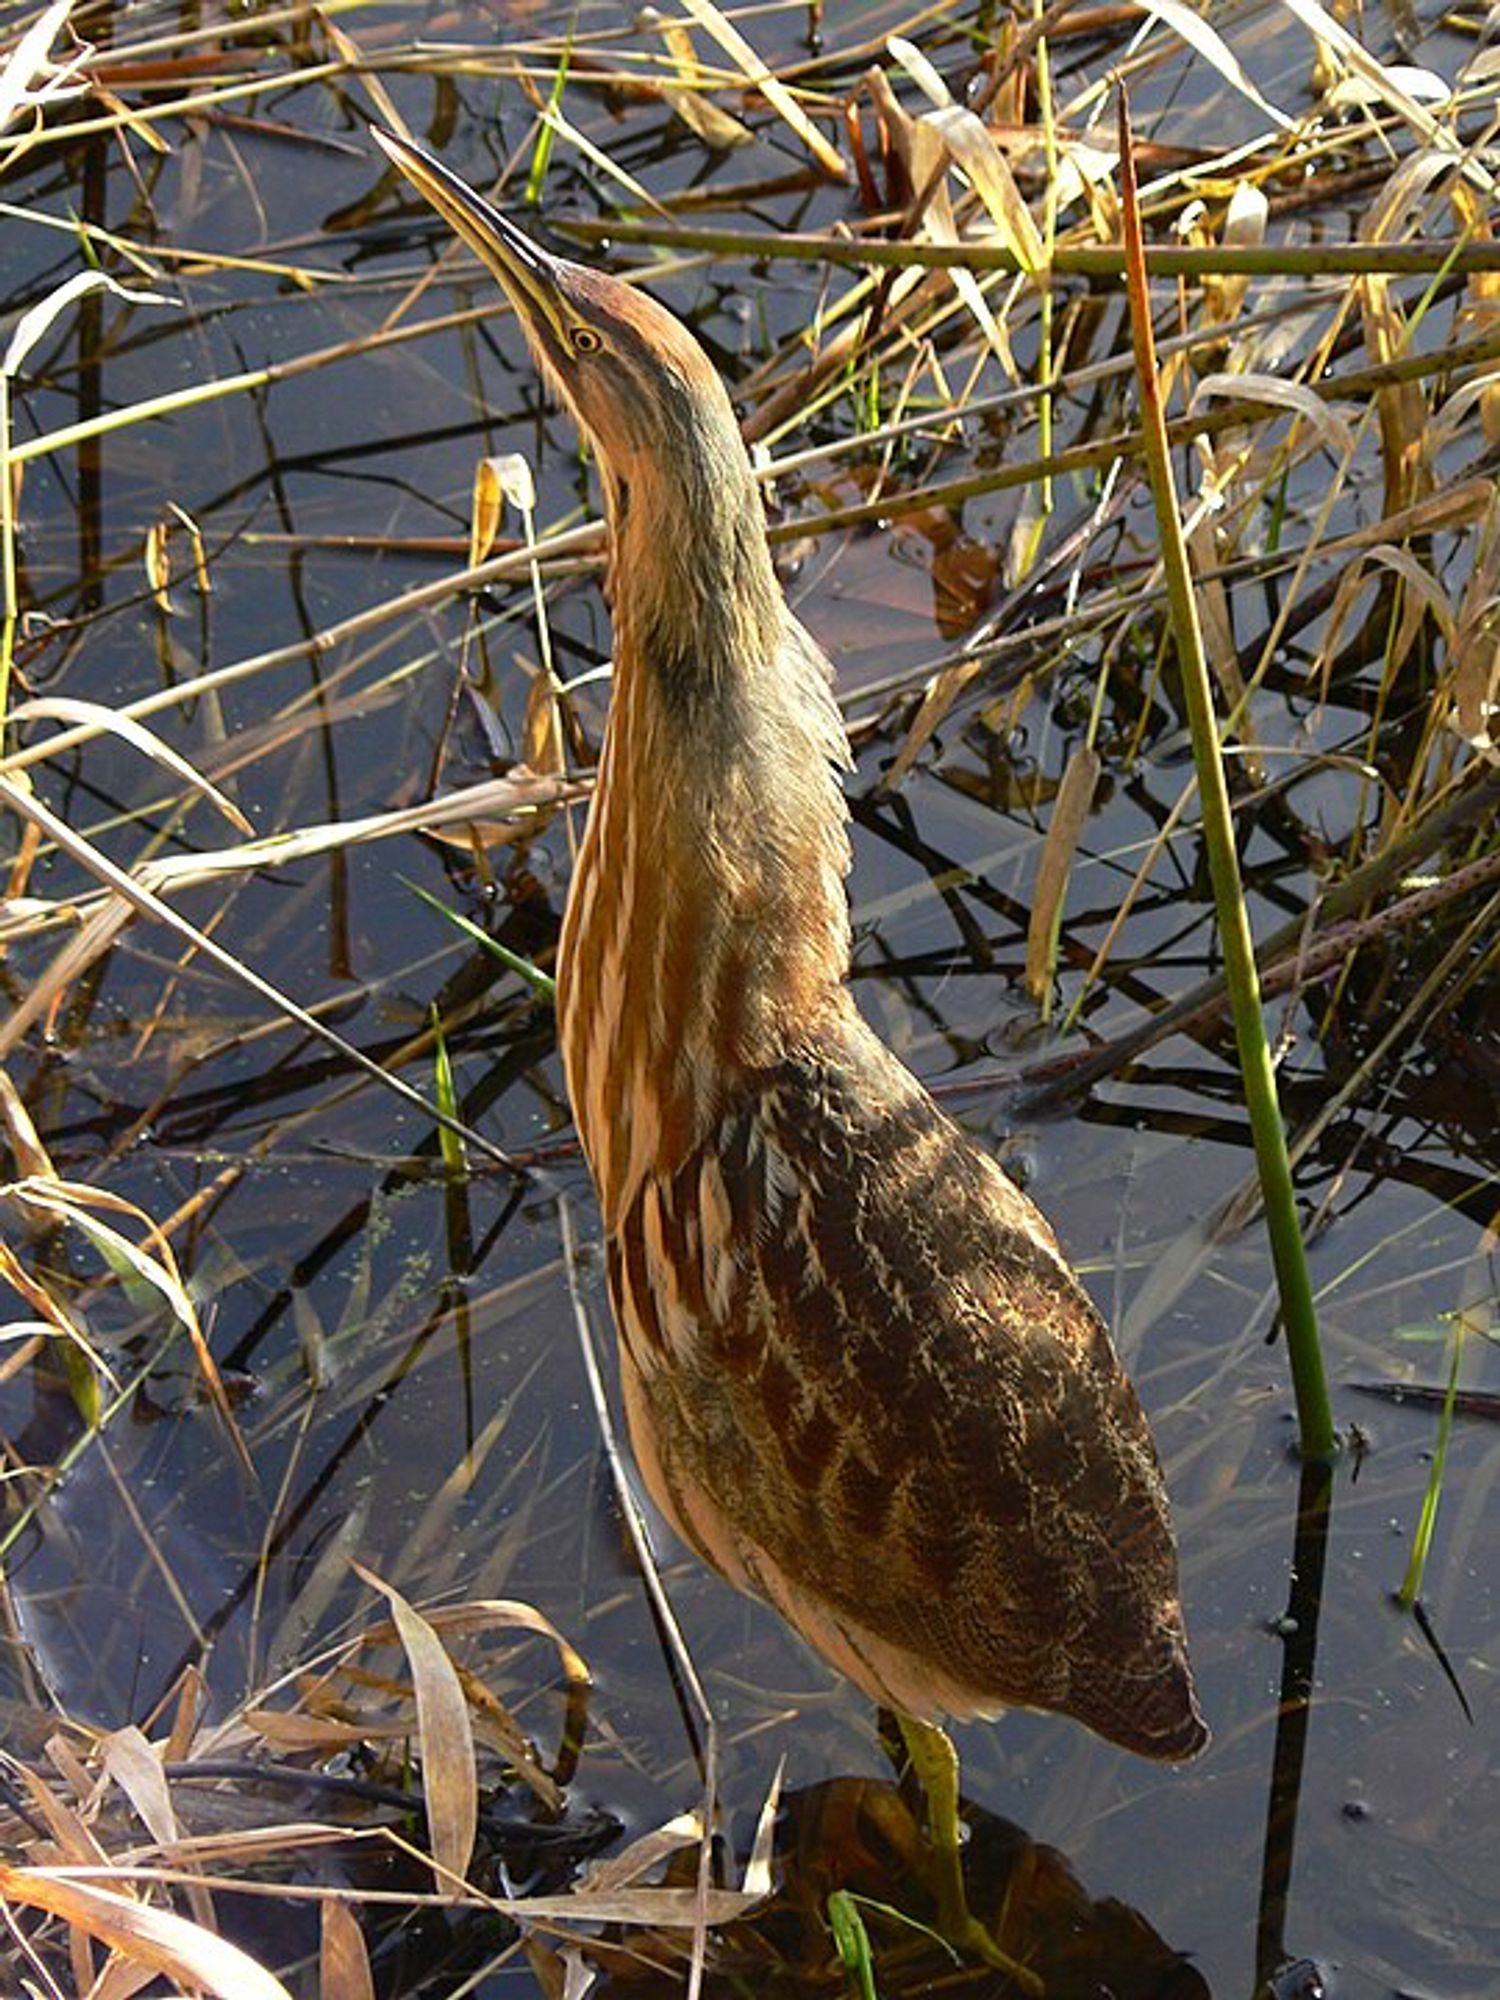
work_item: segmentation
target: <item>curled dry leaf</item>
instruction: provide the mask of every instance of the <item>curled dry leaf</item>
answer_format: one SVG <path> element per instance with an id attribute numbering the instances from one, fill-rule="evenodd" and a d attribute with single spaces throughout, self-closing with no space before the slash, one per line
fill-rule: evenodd
<path id="1" fill-rule="evenodd" d="M 203 597 L 211 596 L 213 589 L 203 535 L 195 519 L 175 501 L 168 501 L 167 510 L 188 537 L 192 555 L 195 585 Z"/>
<path id="2" fill-rule="evenodd" d="M 612 1893 L 634 1886 L 672 1855 L 699 1842 L 702 1838 L 703 1822 L 699 1812 L 691 1811 L 678 1815 L 663 1825 L 633 1840 L 619 1853 L 605 1857 L 588 1865 L 579 1879 L 579 1888 L 588 1895 Z"/>
<path id="3" fill-rule="evenodd" d="M 49 54 L 71 11 L 73 0 L 54 0 L 17 41 L 0 70 L 0 131 L 4 130 L 26 103 L 38 104 L 57 92 L 57 85 L 71 66 L 52 63 Z"/>
<path id="4" fill-rule="evenodd" d="M 1453 95 L 1451 86 L 1433 71 L 1407 65 L 1387 65 L 1385 73 L 1389 83 L 1416 102 L 1446 103 Z M 1350 74 L 1341 78 L 1326 92 L 1326 101 L 1330 108 L 1339 110 L 1379 104 L 1385 100 L 1386 91 L 1367 76 Z"/>
<path id="5" fill-rule="evenodd" d="M 1304 418 L 1336 457 L 1352 456 L 1355 442 L 1348 426 L 1327 401 L 1304 384 L 1254 372 L 1233 374 L 1215 373 L 1203 377 L 1196 390 L 1192 406 L 1215 395 L 1249 400 L 1294 412 Z"/>
<path id="6" fill-rule="evenodd" d="M 1402 85 L 1396 76 L 1317 0 L 1282 0 L 1282 4 L 1312 33 L 1322 51 L 1335 55 L 1355 74 L 1368 79 L 1383 102 L 1431 144 L 1452 156 L 1458 151 L 1458 142 Z M 1489 176 L 1476 160 L 1465 168 L 1470 177 L 1481 176 L 1483 184 L 1489 184 Z M 1161 5 L 1163 0 L 1152 0 L 1153 7 Z"/>
<path id="7" fill-rule="evenodd" d="M 286 1988 L 244 1951 L 174 1913 L 142 1904 L 111 1890 L 42 1869 L 14 1868 L 0 1863 L 0 1898 L 50 1913 L 90 1933 L 133 1964 L 228 2000 L 291 2000 Z"/>
<path id="8" fill-rule="evenodd" d="M 522 454 L 508 453 L 484 457 L 476 463 L 471 509 L 470 536 L 468 561 L 471 569 L 485 561 L 494 548 L 506 502 L 515 507 L 527 523 L 527 538 L 530 543 L 530 523 L 535 505 L 535 487 L 530 465 Z"/>
<path id="9" fill-rule="evenodd" d="M 121 286 L 101 270 L 89 270 L 76 274 L 24 313 L 17 322 L 0 365 L 0 371 L 9 377 L 17 373 L 34 347 L 43 339 L 58 316 L 82 296 L 101 289 L 107 290 L 128 303 L 166 305 L 173 302 L 149 291 L 133 291 Z"/>
<path id="10" fill-rule="evenodd" d="M 962 170 L 1023 271 L 1033 277 L 1045 275 L 1048 263 L 1046 246 L 1006 160 L 988 129 L 972 111 L 953 103 L 946 85 L 920 50 L 904 38 L 893 35 L 887 45 L 894 59 L 902 65 L 928 96 L 935 108 L 923 118 L 941 137 L 950 159 Z"/>
<path id="11" fill-rule="evenodd" d="M 1269 214 L 1269 202 L 1262 189 L 1242 177 L 1236 182 L 1227 207 L 1221 241 L 1227 247 L 1258 247 L 1264 241 Z M 1222 323 L 1230 322 L 1241 312 L 1248 291 L 1249 279 L 1243 272 L 1206 277 L 1204 285 L 1205 305 L 1209 319 Z"/>
<path id="12" fill-rule="evenodd" d="M 542 1613 L 522 1600 L 477 1599 L 463 1604 L 434 1609 L 429 1615 L 429 1622 L 435 1630 L 446 1633 L 473 1632 L 497 1629 L 523 1629 L 545 1638 L 556 1648 L 563 1677 L 571 1687 L 584 1688 L 591 1686 L 593 1678 L 587 1663 L 553 1623 Z"/>
<path id="13" fill-rule="evenodd" d="M 193 764 L 143 724 L 102 704 L 78 697 L 51 695 L 22 702 L 11 711 L 11 720 L 47 720 L 89 725 L 102 734 L 114 735 L 184 782 L 208 801 L 241 833 L 253 837 L 254 827 L 234 801 L 197 770 Z"/>
<path id="14" fill-rule="evenodd" d="M 435 1629 L 396 1589 L 356 1562 L 355 1572 L 387 1601 L 410 1668 L 415 1696 L 424 1791 L 434 1871 L 439 1893 L 450 1893 L 464 1880 L 473 1851 L 479 1809 L 472 1731 L 467 1706 L 457 1671 Z"/>
<path id="15" fill-rule="evenodd" d="M 1456 647 L 1457 627 L 1451 610 L 1435 579 L 1408 549 L 1387 542 L 1362 552 L 1340 577 L 1320 648 L 1324 679 L 1323 697 L 1342 633 L 1365 582 L 1370 581 L 1372 570 L 1387 569 L 1400 579 L 1404 587 L 1399 624 L 1387 650 L 1386 672 L 1396 673 L 1406 659 L 1426 616 L 1432 617 L 1452 655 Z"/>

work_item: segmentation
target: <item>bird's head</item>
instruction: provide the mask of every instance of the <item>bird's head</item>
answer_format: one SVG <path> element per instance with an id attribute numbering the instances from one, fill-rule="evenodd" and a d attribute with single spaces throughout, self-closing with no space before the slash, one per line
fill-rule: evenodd
<path id="1" fill-rule="evenodd" d="M 620 507 L 666 477 L 682 484 L 681 498 L 695 502 L 730 483 L 736 495 L 748 485 L 748 464 L 727 392 L 697 341 L 667 309 L 619 279 L 550 255 L 439 161 L 406 139 L 376 129 L 372 134 L 397 167 L 493 274 L 509 297 L 542 370 L 597 448 Z"/>

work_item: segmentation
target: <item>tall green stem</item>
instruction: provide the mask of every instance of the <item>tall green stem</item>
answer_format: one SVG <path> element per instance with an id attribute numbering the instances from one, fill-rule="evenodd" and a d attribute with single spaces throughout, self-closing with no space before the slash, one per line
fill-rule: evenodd
<path id="1" fill-rule="evenodd" d="M 1143 442 L 1158 526 L 1160 548 L 1198 778 L 1202 818 L 1239 1057 L 1268 1226 L 1297 1404 L 1302 1450 L 1306 1457 L 1322 1460 L 1333 1457 L 1336 1441 L 1274 1070 L 1267 1039 L 1208 670 L 1176 492 L 1157 368 L 1127 101 L 1122 90 L 1120 108 L 1121 178 L 1126 270 L 1142 415 Z"/>

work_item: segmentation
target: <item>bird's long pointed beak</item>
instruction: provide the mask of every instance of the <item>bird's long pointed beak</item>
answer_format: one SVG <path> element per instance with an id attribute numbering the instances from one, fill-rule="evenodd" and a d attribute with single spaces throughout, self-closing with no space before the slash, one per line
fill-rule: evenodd
<path id="1" fill-rule="evenodd" d="M 500 282 L 519 312 L 540 322 L 561 341 L 565 339 L 555 261 L 439 160 L 406 138 L 373 126 L 370 134 L 401 172 Z"/>

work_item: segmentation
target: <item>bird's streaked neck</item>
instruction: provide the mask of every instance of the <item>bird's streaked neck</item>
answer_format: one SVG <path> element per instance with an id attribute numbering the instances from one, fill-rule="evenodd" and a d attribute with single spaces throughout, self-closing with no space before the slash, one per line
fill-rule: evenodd
<path id="1" fill-rule="evenodd" d="M 832 1013 L 848 1008 L 847 814 L 834 769 L 848 754 L 823 659 L 788 611 L 771 566 L 757 492 L 746 465 L 739 494 L 706 495 L 693 519 L 640 479 L 611 499 L 615 677 L 604 759 L 566 914 L 559 963 L 559 1014 L 571 1097 L 607 1218 L 620 1214 L 643 1174 L 668 1169 L 699 1142 L 744 1077 L 780 1062 Z"/>
<path id="2" fill-rule="evenodd" d="M 732 702 L 744 677 L 778 645 L 784 607 L 767 546 L 758 490 L 736 435 L 732 449 L 669 465 L 647 462 L 631 467 L 627 476 L 607 471 L 604 484 L 610 531 L 610 595 L 615 657 L 628 673 L 638 666 L 655 678 L 666 698 Z"/>

